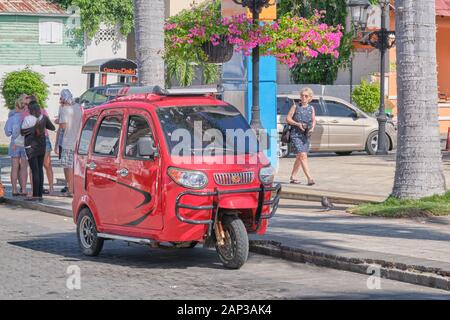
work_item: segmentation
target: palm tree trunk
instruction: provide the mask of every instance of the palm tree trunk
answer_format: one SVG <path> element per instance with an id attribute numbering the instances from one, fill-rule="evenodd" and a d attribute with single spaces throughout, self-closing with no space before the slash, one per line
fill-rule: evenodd
<path id="1" fill-rule="evenodd" d="M 446 189 L 445 178 L 443 174 L 438 115 L 437 96 L 436 39 L 435 0 L 414 1 L 410 0 L 395 0 L 396 12 L 397 77 L 398 85 L 398 145 L 395 179 L 392 196 L 403 199 L 416 199 L 435 194 L 443 194 Z"/>
<path id="2" fill-rule="evenodd" d="M 136 42 L 136 57 L 138 66 L 139 78 L 140 84 L 150 86 L 157 85 L 164 86 L 164 72 L 165 70 L 163 57 L 164 49 L 164 27 L 165 9 L 164 0 L 134 0 L 135 26 Z"/>

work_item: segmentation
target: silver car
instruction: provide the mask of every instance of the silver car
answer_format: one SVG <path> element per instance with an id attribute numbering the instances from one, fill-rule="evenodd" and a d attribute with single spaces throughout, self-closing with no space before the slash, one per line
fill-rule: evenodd
<path id="1" fill-rule="evenodd" d="M 314 107 L 316 115 L 316 128 L 311 139 L 311 152 L 334 152 L 339 155 L 348 155 L 355 151 L 365 151 L 371 155 L 376 153 L 378 145 L 378 122 L 374 117 L 370 116 L 351 104 L 345 101 L 335 97 L 323 96 L 321 97 L 315 96 L 310 104 Z M 299 104 L 299 98 L 298 94 L 280 94 L 277 98 L 277 128 L 280 135 L 286 122 L 286 117 L 294 101 Z M 388 121 L 386 128 L 387 139 L 389 146 L 389 150 L 396 149 L 397 129 L 395 125 L 392 121 Z M 280 142 L 279 152 L 278 153 L 279 157 L 287 157 L 290 153 L 289 146 Z"/>

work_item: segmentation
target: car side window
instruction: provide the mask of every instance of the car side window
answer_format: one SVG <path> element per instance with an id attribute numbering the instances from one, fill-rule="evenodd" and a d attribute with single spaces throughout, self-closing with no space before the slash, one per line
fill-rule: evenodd
<path id="1" fill-rule="evenodd" d="M 94 127 L 97 120 L 97 117 L 91 117 L 86 121 L 81 133 L 80 141 L 78 149 L 78 154 L 81 155 L 87 155 L 89 151 L 89 148 L 93 132 Z"/>
<path id="2" fill-rule="evenodd" d="M 151 156 L 140 156 L 139 151 L 139 138 L 150 138 L 153 140 L 151 129 L 147 121 L 143 116 L 135 115 L 130 115 L 128 122 L 126 139 L 125 150 L 125 157 L 140 159 L 151 159 Z"/>
<path id="3" fill-rule="evenodd" d="M 94 103 L 99 105 L 107 102 L 108 101 L 108 97 L 104 94 L 104 89 L 103 92 L 98 92 L 96 93 Z"/>
<path id="4" fill-rule="evenodd" d="M 122 115 L 112 115 L 110 116 L 106 116 L 102 121 L 98 130 L 95 142 L 94 151 L 95 154 L 106 156 L 117 156 L 118 152 L 121 133 L 122 123 Z"/>
<path id="5" fill-rule="evenodd" d="M 315 115 L 318 116 L 323 116 L 324 114 L 323 110 L 319 101 L 315 99 L 310 102 L 310 104 L 315 110 Z"/>
<path id="6" fill-rule="evenodd" d="M 89 103 L 92 103 L 94 101 L 95 91 L 91 90 L 89 90 L 83 94 L 80 98 L 80 101 L 85 101 Z"/>
<path id="7" fill-rule="evenodd" d="M 282 115 L 287 115 L 292 105 L 292 100 L 286 97 L 279 97 L 281 98 L 277 98 L 277 114 Z"/>
<path id="8" fill-rule="evenodd" d="M 330 117 L 344 117 L 353 118 L 357 117 L 357 112 L 352 109 L 340 103 L 335 102 L 331 101 L 326 101 L 326 103 L 328 111 Z"/>

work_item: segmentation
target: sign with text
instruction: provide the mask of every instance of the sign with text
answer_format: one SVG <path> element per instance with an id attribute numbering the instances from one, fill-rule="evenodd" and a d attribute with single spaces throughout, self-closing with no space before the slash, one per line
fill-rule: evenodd
<path id="1" fill-rule="evenodd" d="M 223 17 L 230 17 L 235 15 L 239 15 L 245 13 L 251 18 L 251 11 L 247 8 L 242 7 L 241 5 L 237 4 L 232 0 L 221 0 L 222 14 Z M 277 16 L 276 4 L 276 0 L 270 0 L 270 6 L 267 8 L 263 8 L 263 9 L 260 15 L 260 20 L 271 21 L 276 20 Z"/>

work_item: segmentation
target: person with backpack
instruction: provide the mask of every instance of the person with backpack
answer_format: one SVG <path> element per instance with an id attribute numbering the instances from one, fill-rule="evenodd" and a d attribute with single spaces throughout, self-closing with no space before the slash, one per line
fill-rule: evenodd
<path id="1" fill-rule="evenodd" d="M 39 105 L 36 101 L 31 101 L 28 107 L 29 115 L 24 118 L 21 129 L 21 133 L 24 137 L 25 150 L 32 173 L 33 194 L 31 198 L 27 198 L 26 200 L 33 201 L 42 201 L 44 180 L 44 174 L 43 169 L 46 150 L 46 138 L 45 131 L 46 129 L 54 131 L 55 127 L 47 116 L 43 114 Z"/>

